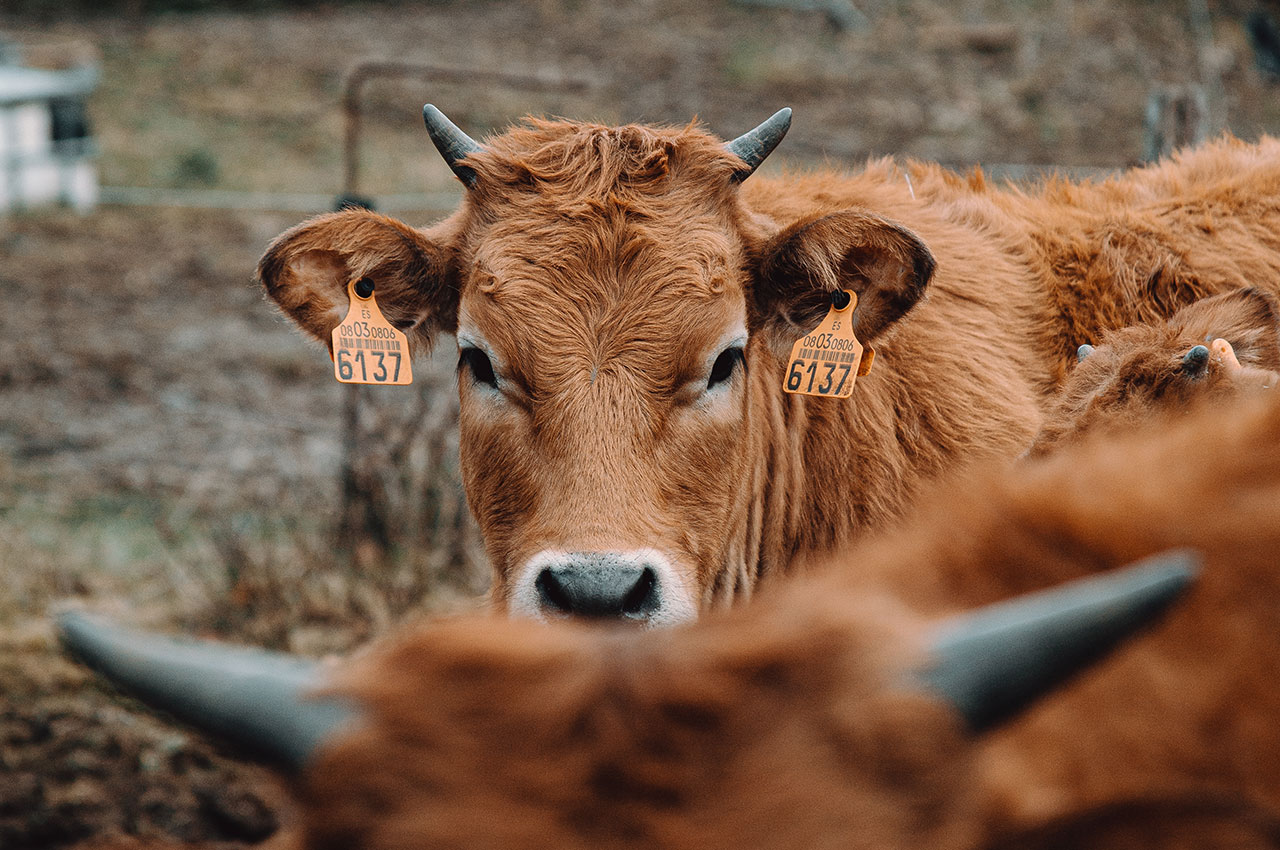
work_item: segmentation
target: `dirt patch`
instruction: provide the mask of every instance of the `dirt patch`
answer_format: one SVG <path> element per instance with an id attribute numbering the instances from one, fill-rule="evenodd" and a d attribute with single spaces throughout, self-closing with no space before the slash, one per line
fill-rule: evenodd
<path id="1" fill-rule="evenodd" d="M 277 784 L 262 772 L 221 756 L 203 741 L 169 725 L 105 692 L 92 676 L 63 658 L 53 645 L 47 630 L 5 634 L 0 649 L 0 746 L 0 846 L 14 850 L 35 850 L 72 845 L 87 839 L 116 835 L 205 842 L 209 850 L 258 843 L 275 832 L 284 796 Z"/>

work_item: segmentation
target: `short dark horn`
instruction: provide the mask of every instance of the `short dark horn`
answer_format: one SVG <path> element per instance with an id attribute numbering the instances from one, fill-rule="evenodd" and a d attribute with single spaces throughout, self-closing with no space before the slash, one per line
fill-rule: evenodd
<path id="1" fill-rule="evenodd" d="M 1094 351 L 1094 346 L 1086 343 L 1079 346 L 1077 350 L 1077 361 L 1078 363 L 1082 361 Z"/>
<path id="2" fill-rule="evenodd" d="M 740 182 L 750 176 L 784 138 L 790 126 L 792 110 L 788 107 L 780 110 L 754 129 L 726 144 L 726 149 L 744 162 L 745 167 L 735 172 L 733 178 L 734 182 Z"/>
<path id="3" fill-rule="evenodd" d="M 477 177 L 476 172 L 470 167 L 460 164 L 460 160 L 474 153 L 483 151 L 482 147 L 460 129 L 437 108 L 430 103 L 423 106 L 424 121 L 431 140 L 456 176 L 469 188 L 475 185 Z"/>
<path id="4" fill-rule="evenodd" d="M 1195 345 L 1183 357 L 1181 365 L 1184 372 L 1193 377 L 1199 376 L 1207 366 L 1210 355 L 1209 349 L 1203 345 Z"/>
<path id="5" fill-rule="evenodd" d="M 1187 589 L 1198 573 L 1200 558 L 1188 550 L 1170 551 L 1130 567 L 994 605 L 960 617 L 938 629 L 932 648 L 933 663 L 922 675 L 927 685 L 954 705 L 973 732 L 982 732 L 1009 718 L 1150 623 Z"/>
<path id="6" fill-rule="evenodd" d="M 171 714 L 189 724 L 245 748 L 250 755 L 290 770 L 302 770 L 318 744 L 356 716 L 352 707 L 332 699 L 309 699 L 304 694 L 321 683 L 319 664 L 285 655 L 202 642 L 182 641 L 123 629 L 96 618 L 73 612 L 60 615 L 57 622 L 60 639 L 73 655 L 117 686 L 152 707 Z"/>

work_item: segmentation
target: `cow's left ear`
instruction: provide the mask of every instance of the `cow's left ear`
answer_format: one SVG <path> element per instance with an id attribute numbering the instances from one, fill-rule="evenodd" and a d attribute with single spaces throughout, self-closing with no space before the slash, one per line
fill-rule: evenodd
<path id="1" fill-rule="evenodd" d="M 847 210 L 803 221 L 786 228 L 766 246 L 753 290 L 758 326 L 776 336 L 777 346 L 789 348 L 796 338 L 812 330 L 826 314 L 833 290 L 850 289 L 857 293 L 858 302 L 854 312 L 854 330 L 861 343 L 871 343 L 910 310 L 922 298 L 936 265 L 932 255 L 920 237 L 898 224 L 860 210 Z"/>
<path id="2" fill-rule="evenodd" d="M 1224 338 L 1230 343 L 1241 361 L 1246 365 L 1280 371 L 1280 305 L 1274 297 L 1260 289 L 1249 286 L 1202 299 L 1178 311 L 1170 320 L 1170 324 L 1188 336 L 1207 341 L 1217 338 Z"/>

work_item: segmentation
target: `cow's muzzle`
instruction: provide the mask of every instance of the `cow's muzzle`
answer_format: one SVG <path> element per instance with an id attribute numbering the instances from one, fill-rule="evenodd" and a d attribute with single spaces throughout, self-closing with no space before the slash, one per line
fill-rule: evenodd
<path id="1" fill-rule="evenodd" d="M 575 617 L 629 621 L 650 625 L 672 624 L 696 618 L 696 607 L 668 559 L 654 549 L 628 551 L 576 552 L 544 551 L 530 559 L 522 570 L 512 594 L 511 612 L 546 619 Z"/>

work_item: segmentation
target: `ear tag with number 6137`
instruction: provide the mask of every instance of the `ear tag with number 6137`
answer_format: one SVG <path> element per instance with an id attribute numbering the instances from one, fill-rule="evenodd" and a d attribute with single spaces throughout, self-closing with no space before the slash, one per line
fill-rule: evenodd
<path id="1" fill-rule="evenodd" d="M 405 385 L 412 383 L 411 368 L 407 338 L 384 318 L 373 295 L 373 282 L 368 277 L 348 282 L 349 310 L 344 320 L 331 333 L 335 377 L 342 383 Z"/>
<path id="2" fill-rule="evenodd" d="M 832 293 L 832 306 L 821 324 L 794 344 L 787 367 L 783 388 L 788 393 L 839 398 L 846 398 L 851 394 L 857 377 L 869 373 L 874 357 L 874 350 L 869 347 L 865 349 L 854 336 L 852 316 L 857 303 L 857 294 L 849 289 Z"/>

